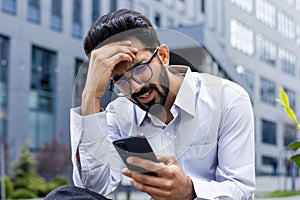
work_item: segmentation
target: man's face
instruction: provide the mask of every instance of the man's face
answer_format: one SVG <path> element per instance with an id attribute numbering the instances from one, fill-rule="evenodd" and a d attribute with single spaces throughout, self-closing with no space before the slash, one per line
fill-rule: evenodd
<path id="1" fill-rule="evenodd" d="M 157 114 L 161 112 L 167 100 L 168 95 L 169 91 L 169 80 L 167 71 L 165 67 L 160 60 L 159 55 L 159 48 L 157 54 L 155 53 L 140 47 L 139 41 L 134 41 L 132 46 L 136 45 L 139 49 L 133 62 L 122 62 L 117 65 L 113 71 L 112 78 L 117 80 L 123 79 L 128 81 L 131 87 L 131 92 L 126 97 L 136 104 L 142 109 L 153 114 Z M 141 83 L 138 81 L 134 80 L 133 71 L 138 66 L 143 64 L 146 63 L 148 67 L 142 72 L 146 74 L 151 73 L 150 79 L 148 81 Z"/>

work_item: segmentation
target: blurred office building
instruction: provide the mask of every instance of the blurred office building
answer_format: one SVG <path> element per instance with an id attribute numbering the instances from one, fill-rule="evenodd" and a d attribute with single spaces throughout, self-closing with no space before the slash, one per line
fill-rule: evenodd
<path id="1" fill-rule="evenodd" d="M 291 107 L 296 111 L 296 115 L 300 116 L 299 96 L 300 92 L 299 82 L 300 78 L 300 0 L 131 0 L 46 0 L 0 0 L 0 134 L 1 138 L 8 146 L 7 162 L 11 162 L 18 154 L 24 141 L 29 140 L 31 150 L 35 151 L 43 147 L 45 143 L 56 138 L 69 144 L 69 107 L 80 105 L 80 92 L 83 88 L 84 80 L 75 78 L 85 76 L 87 66 L 83 49 L 83 39 L 88 29 L 99 16 L 111 11 L 122 8 L 134 9 L 141 12 L 149 18 L 157 28 L 169 28 L 175 30 L 184 35 L 185 39 L 180 40 L 176 37 L 172 37 L 163 29 L 159 30 L 160 37 L 167 42 L 173 51 L 182 56 L 193 65 L 193 70 L 209 73 L 228 78 L 240 84 L 249 92 L 254 107 L 255 119 L 256 163 L 257 174 L 272 174 L 272 164 L 275 156 L 278 161 L 279 169 L 284 170 L 284 160 L 291 155 L 285 147 L 296 138 L 296 132 L 291 122 L 275 99 L 279 97 L 279 87 L 284 87 L 290 98 Z"/>

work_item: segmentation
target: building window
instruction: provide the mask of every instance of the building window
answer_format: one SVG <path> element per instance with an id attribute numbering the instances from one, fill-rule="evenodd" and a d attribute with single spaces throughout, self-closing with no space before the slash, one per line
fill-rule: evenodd
<path id="1" fill-rule="evenodd" d="M 259 56 L 259 58 L 260 60 L 269 64 L 275 66 L 276 62 L 276 57 L 277 48 L 275 43 L 271 40 L 262 35 L 258 34 L 256 38 L 257 44 L 257 53 Z"/>
<path id="2" fill-rule="evenodd" d="M 117 0 L 111 0 L 110 3 L 110 11 L 116 11 L 117 9 Z"/>
<path id="3" fill-rule="evenodd" d="M 286 3 L 292 7 L 294 7 L 295 3 L 295 0 L 284 0 Z"/>
<path id="4" fill-rule="evenodd" d="M 8 61 L 9 43 L 9 39 L 0 35 L 0 138 L 3 138 L 5 142 L 7 138 L 7 118 L 8 98 Z"/>
<path id="5" fill-rule="evenodd" d="M 53 30 L 62 31 L 62 0 L 52 0 L 51 15 L 51 27 Z"/>
<path id="6" fill-rule="evenodd" d="M 277 18 L 278 22 L 278 32 L 282 35 L 288 39 L 293 40 L 295 40 L 296 34 L 296 24 L 293 18 L 288 15 L 287 14 L 282 12 L 278 12 Z"/>
<path id="7" fill-rule="evenodd" d="M 30 148 L 34 150 L 39 148 L 43 146 L 45 142 L 48 142 L 52 140 L 54 136 L 55 118 L 54 120 L 55 86 L 55 78 L 56 57 L 56 53 L 48 50 L 33 46 L 32 49 L 32 67 L 30 97 L 29 101 L 30 113 Z"/>
<path id="8" fill-rule="evenodd" d="M 284 144 L 285 148 L 287 146 L 296 140 L 297 138 L 296 134 L 297 134 L 296 130 L 294 125 L 286 124 L 284 126 Z"/>
<path id="9" fill-rule="evenodd" d="M 162 26 L 161 25 L 161 15 L 159 13 L 155 13 L 154 20 L 154 24 L 158 27 Z"/>
<path id="10" fill-rule="evenodd" d="M 266 0 L 256 0 L 255 5 L 256 3 L 256 18 L 260 21 L 267 25 L 268 26 L 272 28 L 275 28 L 276 26 L 276 8 L 274 4 Z"/>
<path id="11" fill-rule="evenodd" d="M 82 1 L 80 0 L 73 0 L 73 17 L 72 30 L 72 34 L 74 37 L 81 38 L 82 36 Z"/>
<path id="12" fill-rule="evenodd" d="M 245 54 L 250 56 L 253 55 L 254 51 L 254 34 L 252 29 L 240 22 L 235 19 L 231 19 L 230 28 L 230 38 L 231 46 L 241 52 Z"/>
<path id="13" fill-rule="evenodd" d="M 205 11 L 205 0 L 201 0 L 200 7 L 201 14 L 202 12 L 204 15 Z"/>
<path id="14" fill-rule="evenodd" d="M 296 43 L 300 48 L 300 26 L 296 26 Z"/>
<path id="15" fill-rule="evenodd" d="M 82 91 L 83 91 L 86 80 L 86 78 L 88 70 L 88 62 L 86 62 L 83 60 L 78 58 L 77 57 L 75 61 L 74 76 L 74 84 L 73 103 L 72 107 L 77 107 L 81 105 L 81 99 Z"/>
<path id="16" fill-rule="evenodd" d="M 242 65 L 236 65 L 236 71 L 242 78 L 251 91 L 252 93 L 254 89 L 254 76 L 253 72 L 252 72 Z"/>
<path id="17" fill-rule="evenodd" d="M 289 103 L 291 108 L 296 112 L 296 96 L 295 91 L 292 90 L 285 87 L 284 86 L 284 91 L 285 91 L 289 98 Z"/>
<path id="18" fill-rule="evenodd" d="M 295 5 L 297 13 L 298 12 L 300 12 L 300 0 L 296 0 Z"/>
<path id="19" fill-rule="evenodd" d="M 16 3 L 17 4 L 16 0 L 2 0 L 2 11 L 15 15 L 16 13 L 16 5 L 17 7 Z"/>
<path id="20" fill-rule="evenodd" d="M 92 3 L 92 23 L 93 23 L 99 18 L 100 14 L 100 0 L 93 0 Z"/>
<path id="21" fill-rule="evenodd" d="M 282 71 L 293 76 L 295 75 L 296 61 L 296 55 L 289 51 L 281 47 L 279 47 L 278 50 L 278 55 L 279 63 L 282 69 Z"/>
<path id="22" fill-rule="evenodd" d="M 277 143 L 277 132 L 276 123 L 274 122 L 268 121 L 263 119 L 262 122 L 262 142 L 268 144 L 276 145 Z"/>
<path id="23" fill-rule="evenodd" d="M 174 22 L 173 18 L 169 17 L 167 19 L 167 27 L 171 28 L 174 27 Z"/>
<path id="24" fill-rule="evenodd" d="M 40 0 L 29 0 L 28 3 L 28 21 L 35 23 L 40 23 L 41 17 L 41 11 L 40 4 Z"/>
<path id="25" fill-rule="evenodd" d="M 266 156 L 262 156 L 262 161 L 263 165 L 273 165 L 274 159 L 274 157 Z"/>
<path id="26" fill-rule="evenodd" d="M 252 13 L 253 11 L 253 0 L 232 0 L 230 1 L 239 7 L 243 10 L 249 13 Z"/>
<path id="27" fill-rule="evenodd" d="M 276 100 L 275 102 L 276 96 L 276 87 L 275 83 L 271 81 L 264 78 L 261 78 L 261 86 L 260 93 L 261 99 L 262 101 L 270 104 L 274 106 L 276 105 Z"/>

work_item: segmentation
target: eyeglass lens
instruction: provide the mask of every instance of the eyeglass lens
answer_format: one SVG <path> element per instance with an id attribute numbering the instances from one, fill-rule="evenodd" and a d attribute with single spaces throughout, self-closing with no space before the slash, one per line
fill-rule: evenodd
<path id="1" fill-rule="evenodd" d="M 131 76 L 133 80 L 140 84 L 143 83 L 144 83 L 150 80 L 152 76 L 152 71 L 148 64 L 142 64 L 142 65 L 135 67 L 132 72 L 132 76 Z M 119 96 L 126 96 L 131 93 L 131 86 L 129 82 L 130 78 L 125 78 L 125 75 L 124 77 L 117 81 L 113 84 L 113 92 Z"/>

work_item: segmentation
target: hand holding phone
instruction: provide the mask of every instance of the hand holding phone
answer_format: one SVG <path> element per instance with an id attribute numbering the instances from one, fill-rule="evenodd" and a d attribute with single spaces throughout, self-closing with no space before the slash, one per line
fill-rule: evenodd
<path id="1" fill-rule="evenodd" d="M 127 159 L 129 156 L 133 156 L 148 160 L 155 162 L 159 162 L 154 153 L 150 145 L 145 137 L 146 136 L 140 136 L 136 137 L 131 137 L 120 139 L 113 141 L 113 144 L 115 148 L 119 154 L 121 158 L 129 170 L 140 173 L 143 173 L 148 175 L 157 176 L 155 172 L 139 167 L 127 163 Z"/>

